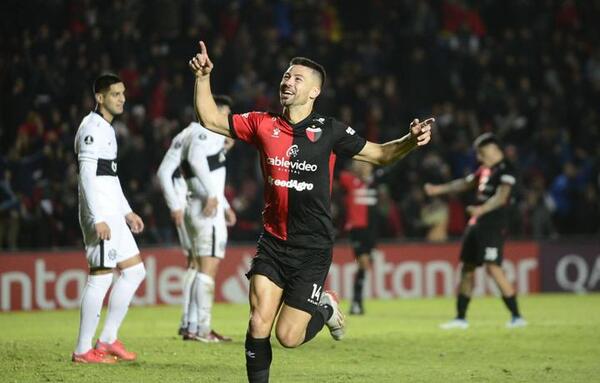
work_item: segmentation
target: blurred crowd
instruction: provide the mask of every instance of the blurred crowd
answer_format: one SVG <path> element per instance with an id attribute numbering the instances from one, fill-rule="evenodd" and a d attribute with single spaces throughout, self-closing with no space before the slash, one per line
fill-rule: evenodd
<path id="1" fill-rule="evenodd" d="M 510 223 L 513 237 L 540 238 L 573 235 L 599 235 L 600 223 L 600 1 L 540 0 L 499 1 L 489 0 L 372 1 L 160 0 L 36 0 L 22 1 L 8 0 L 1 4 L 0 70 L 0 248 L 20 248 L 78 246 L 82 242 L 77 219 L 77 167 L 73 149 L 73 137 L 82 117 L 95 107 L 90 84 L 103 70 L 119 73 L 127 87 L 126 112 L 113 123 L 119 139 L 119 173 L 132 208 L 144 218 L 147 229 L 140 239 L 141 244 L 174 243 L 176 236 L 154 173 L 173 136 L 194 118 L 192 104 L 193 78 L 186 65 L 201 38 L 206 42 L 215 67 L 212 78 L 213 92 L 231 95 L 235 101 L 234 111 L 279 110 L 277 92 L 281 75 L 291 57 L 303 55 L 323 63 L 329 77 L 316 109 L 346 122 L 371 141 L 382 142 L 404 135 L 412 118 L 437 117 L 434 142 L 386 171 L 379 186 L 381 237 L 438 240 L 460 236 L 465 225 L 464 207 L 470 196 L 428 199 L 422 191 L 423 182 L 442 182 L 468 174 L 478 165 L 470 144 L 477 135 L 491 130 L 503 140 L 507 156 L 521 172 Z M 232 240 L 253 241 L 261 227 L 262 187 L 255 149 L 239 142 L 229 155 L 227 195 L 240 220 L 230 233 Z M 333 211 L 340 229 L 344 213 L 339 191 L 335 190 Z"/>

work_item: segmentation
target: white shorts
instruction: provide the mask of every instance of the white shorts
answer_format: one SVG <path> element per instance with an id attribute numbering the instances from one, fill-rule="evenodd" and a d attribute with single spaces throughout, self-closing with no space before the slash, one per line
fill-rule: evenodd
<path id="1" fill-rule="evenodd" d="M 205 217 L 202 213 L 202 202 L 196 199 L 190 199 L 185 210 L 185 224 L 192 246 L 192 254 L 195 256 L 224 258 L 228 235 L 227 228 L 223 214 L 217 214 L 216 217 Z"/>
<path id="2" fill-rule="evenodd" d="M 109 227 L 111 233 L 110 240 L 99 240 L 96 234 L 94 222 L 88 221 L 81 224 L 88 263 L 91 268 L 115 268 L 117 264 L 139 254 L 139 250 L 132 234 L 125 220 L 124 216 L 108 216 L 105 221 Z"/>

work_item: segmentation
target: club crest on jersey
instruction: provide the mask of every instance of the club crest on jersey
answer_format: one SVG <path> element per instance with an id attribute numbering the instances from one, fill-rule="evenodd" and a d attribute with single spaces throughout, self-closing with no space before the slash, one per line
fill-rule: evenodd
<path id="1" fill-rule="evenodd" d="M 311 142 L 315 142 L 319 140 L 322 134 L 322 129 L 313 126 L 306 129 L 306 134 L 308 138 Z"/>
<path id="2" fill-rule="evenodd" d="M 84 143 L 87 145 L 91 145 L 94 141 L 93 137 L 90 135 L 86 135 L 84 139 Z"/>

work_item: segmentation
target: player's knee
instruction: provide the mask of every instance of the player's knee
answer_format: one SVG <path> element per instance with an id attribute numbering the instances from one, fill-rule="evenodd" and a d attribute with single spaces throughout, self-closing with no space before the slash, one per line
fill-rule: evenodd
<path id="1" fill-rule="evenodd" d="M 269 336 L 272 325 L 271 321 L 264 316 L 257 310 L 252 312 L 250 318 L 249 323 L 249 327 L 248 331 L 253 338 L 263 338 Z"/>
<path id="2" fill-rule="evenodd" d="M 276 328 L 276 336 L 279 342 L 283 347 L 288 348 L 293 348 L 297 347 L 301 345 L 303 340 L 303 337 L 289 329 Z"/>
<path id="3" fill-rule="evenodd" d="M 467 276 L 473 273 L 474 273 L 475 269 L 476 269 L 476 265 L 467 263 L 462 266 L 462 274 L 463 276 Z"/>
<path id="4" fill-rule="evenodd" d="M 146 270 L 143 263 L 138 263 L 138 264 L 122 270 L 123 276 L 128 279 L 133 283 L 141 283 L 144 279 L 146 275 Z"/>
<path id="5" fill-rule="evenodd" d="M 493 275 L 493 273 L 496 269 L 497 267 L 498 266 L 492 263 L 486 263 L 485 265 L 485 269 L 488 275 Z"/>

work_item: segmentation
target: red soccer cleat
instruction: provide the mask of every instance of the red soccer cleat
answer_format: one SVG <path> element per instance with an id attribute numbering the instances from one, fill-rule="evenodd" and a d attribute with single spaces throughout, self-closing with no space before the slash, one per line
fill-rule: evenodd
<path id="1" fill-rule="evenodd" d="M 123 343 L 116 339 L 112 344 L 101 342 L 99 339 L 96 344 L 95 349 L 100 351 L 106 354 L 112 355 L 122 360 L 127 361 L 135 361 L 138 355 L 134 352 L 127 351 Z"/>
<path id="2" fill-rule="evenodd" d="M 112 355 L 105 353 L 96 349 L 92 348 L 88 352 L 81 354 L 72 353 L 72 361 L 76 363 L 97 364 L 113 364 L 117 362 L 116 358 Z"/>

